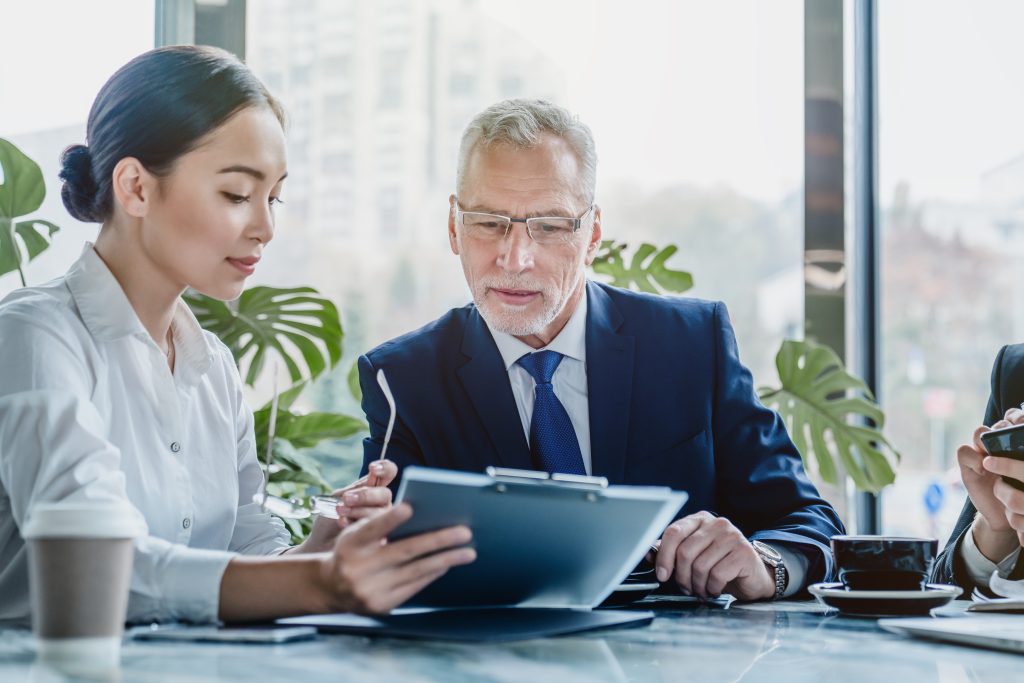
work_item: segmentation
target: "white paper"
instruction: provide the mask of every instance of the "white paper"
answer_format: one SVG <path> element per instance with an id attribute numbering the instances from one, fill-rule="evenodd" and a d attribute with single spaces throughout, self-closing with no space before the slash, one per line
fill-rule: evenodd
<path id="1" fill-rule="evenodd" d="M 1006 598 L 1011 598 L 1020 600 L 1024 600 L 1024 581 L 1014 581 L 1002 578 L 998 571 L 994 571 L 989 582 L 989 586 L 993 593 Z"/>

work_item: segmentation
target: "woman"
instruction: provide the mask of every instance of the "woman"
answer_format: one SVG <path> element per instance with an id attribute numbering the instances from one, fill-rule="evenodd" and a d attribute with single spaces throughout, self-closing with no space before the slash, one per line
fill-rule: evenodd
<path id="1" fill-rule="evenodd" d="M 74 218 L 103 224 L 95 245 L 88 245 L 65 276 L 43 286 L 18 290 L 0 305 L 0 618 L 28 618 L 27 557 L 19 529 L 33 503 L 63 500 L 127 500 L 145 516 L 149 535 L 136 542 L 128 620 L 239 621 L 327 611 L 387 612 L 451 567 L 474 560 L 467 528 L 457 527 L 385 545 L 385 536 L 412 514 L 407 505 L 391 508 L 386 486 L 351 490 L 340 510 L 356 522 L 348 526 L 320 519 L 307 543 L 288 549 L 284 526 L 251 501 L 263 482 L 254 447 L 253 417 L 243 400 L 240 379 L 228 349 L 203 329 L 179 297 L 187 286 L 218 299 L 236 299 L 274 234 L 274 211 L 287 171 L 281 107 L 247 68 L 226 52 L 209 48 L 170 47 L 147 52 L 120 69 L 99 92 L 86 125 L 89 146 L 75 145 L 63 153 L 62 199 Z M 372 473 L 386 484 L 396 473 L 391 464 Z"/>
<path id="2" fill-rule="evenodd" d="M 992 369 L 991 388 L 985 423 L 974 432 L 972 443 L 960 446 L 957 453 L 962 478 L 969 496 L 951 537 L 936 562 L 931 581 L 961 585 L 968 597 L 976 586 L 987 593 L 989 580 L 994 570 L 1013 579 L 1024 578 L 1021 548 L 1024 543 L 1024 494 L 1001 479 L 1002 475 L 1024 481 L 1024 463 L 1010 458 L 990 456 L 979 438 L 984 432 L 1024 422 L 1024 412 L 1020 403 L 1024 398 L 1024 344 L 1005 346 L 998 353 Z"/>

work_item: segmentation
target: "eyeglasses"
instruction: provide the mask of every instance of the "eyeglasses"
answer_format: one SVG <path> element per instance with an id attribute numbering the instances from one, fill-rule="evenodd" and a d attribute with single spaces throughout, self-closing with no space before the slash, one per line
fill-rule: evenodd
<path id="1" fill-rule="evenodd" d="M 551 245 L 568 244 L 575 241 L 577 232 L 585 219 L 594 209 L 593 203 L 580 217 L 546 217 L 516 218 L 488 213 L 463 211 L 456 201 L 457 220 L 460 218 L 466 236 L 479 241 L 490 242 L 498 241 L 506 237 L 513 223 L 524 223 L 528 234 L 533 241 L 540 245 Z"/>
<path id="2" fill-rule="evenodd" d="M 272 454 L 278 408 L 279 396 L 277 381 L 277 365 L 274 361 L 271 365 L 273 381 L 273 395 L 271 403 L 267 435 L 265 472 L 261 491 L 253 495 L 253 501 L 261 506 L 264 510 L 284 519 L 305 519 L 315 514 L 335 519 L 339 517 L 336 508 L 339 500 L 330 496 L 313 496 L 307 501 L 300 498 L 285 499 L 267 492 L 267 485 L 273 470 Z"/>
<path id="3" fill-rule="evenodd" d="M 268 493 L 267 484 L 273 471 L 273 446 L 278 408 L 279 396 L 277 381 L 277 364 L 273 361 L 271 368 L 273 379 L 273 393 L 270 410 L 266 450 L 266 462 L 262 490 L 253 496 L 253 502 L 259 504 L 265 511 L 285 519 L 305 519 L 314 515 L 335 519 L 339 518 L 336 508 L 339 504 L 339 497 L 320 495 L 311 496 L 306 500 L 299 498 L 287 499 Z M 383 461 L 388 447 L 396 417 L 396 408 L 394 398 L 382 369 L 378 369 L 377 379 L 390 409 L 389 421 L 379 461 Z M 343 489 L 337 494 L 366 485 L 370 475 L 366 475 Z"/>

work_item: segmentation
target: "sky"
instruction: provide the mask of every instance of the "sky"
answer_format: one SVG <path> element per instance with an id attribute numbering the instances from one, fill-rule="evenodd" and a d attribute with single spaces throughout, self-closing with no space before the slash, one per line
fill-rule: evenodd
<path id="1" fill-rule="evenodd" d="M 688 182 L 707 186 L 725 183 L 748 195 L 769 200 L 799 188 L 802 170 L 802 0 L 686 0 L 519 0 L 514 3 L 484 0 L 483 11 L 512 29 L 561 66 L 567 85 L 564 104 L 579 112 L 595 131 L 604 179 L 626 177 L 643 182 Z M 880 3 L 880 149 L 882 197 L 898 180 L 910 180 L 915 196 L 955 200 L 975 196 L 980 174 L 1024 152 L 1024 88 L 1019 87 L 1024 55 L 1018 28 L 1024 24 L 1024 3 L 1013 0 L 900 0 Z M 107 77 L 128 59 L 153 45 L 153 3 L 147 0 L 0 0 L 5 55 L 17 56 L 0 60 L 0 137 L 83 122 L 93 97 Z"/>

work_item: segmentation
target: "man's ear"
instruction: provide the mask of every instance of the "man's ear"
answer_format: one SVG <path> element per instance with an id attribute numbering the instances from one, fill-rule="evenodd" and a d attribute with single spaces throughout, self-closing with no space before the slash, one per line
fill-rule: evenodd
<path id="1" fill-rule="evenodd" d="M 594 215 L 591 235 L 587 247 L 585 262 L 588 267 L 592 264 L 597 255 L 602 238 L 601 219 L 601 211 L 600 207 L 595 205 L 593 211 Z"/>
<path id="2" fill-rule="evenodd" d="M 157 178 L 147 170 L 139 160 L 133 157 L 125 157 L 118 162 L 112 173 L 112 189 L 115 201 L 129 216 L 137 218 L 144 217 L 148 212 L 152 204 L 156 191 Z"/>
<path id="3" fill-rule="evenodd" d="M 459 255 L 458 241 L 456 231 L 457 198 L 453 193 L 449 198 L 449 202 L 450 206 L 448 220 L 448 234 L 451 250 L 455 255 Z"/>

